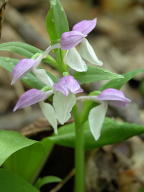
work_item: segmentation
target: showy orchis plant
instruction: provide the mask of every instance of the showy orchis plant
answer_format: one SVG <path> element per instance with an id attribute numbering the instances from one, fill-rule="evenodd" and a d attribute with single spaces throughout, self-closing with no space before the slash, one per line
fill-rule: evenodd
<path id="1" fill-rule="evenodd" d="M 96 27 L 97 19 L 85 20 L 81 21 L 74 25 L 70 32 L 69 29 L 67 19 L 59 0 L 51 0 L 50 2 L 51 6 L 46 20 L 47 22 L 47 27 L 51 43 L 45 51 L 40 50 L 27 44 L 13 42 L 9 44 L 3 45 L 2 50 L 9 50 L 26 57 L 18 61 L 11 58 L 10 61 L 7 65 L 3 64 L 4 68 L 6 65 L 10 71 L 12 67 L 8 65 L 12 62 L 14 66 L 12 70 L 12 80 L 11 85 L 15 84 L 18 79 L 22 79 L 26 83 L 32 87 L 21 96 L 14 107 L 13 111 L 27 107 L 38 103 L 45 117 L 54 130 L 54 134 L 44 140 L 39 142 L 41 144 L 33 149 L 31 145 L 30 151 L 24 151 L 23 159 L 27 155 L 35 154 L 39 155 L 37 159 L 32 157 L 29 159 L 37 162 L 33 164 L 34 168 L 29 165 L 29 172 L 27 172 L 28 168 L 19 171 L 21 166 L 18 169 L 16 173 L 20 172 L 22 176 L 28 180 L 32 181 L 36 178 L 48 155 L 53 144 L 56 144 L 73 147 L 75 148 L 75 192 L 84 192 L 84 161 L 85 149 L 88 149 L 118 142 L 140 133 L 144 132 L 144 128 L 137 127 L 131 130 L 131 124 L 126 123 L 122 125 L 106 118 L 105 118 L 108 106 L 111 105 L 117 107 L 125 107 L 130 103 L 130 99 L 127 98 L 122 91 L 118 90 L 130 79 L 136 74 L 143 71 L 142 70 L 122 75 L 116 74 L 102 68 L 103 62 L 99 60 L 90 44 L 86 38 L 91 31 Z M 111 80 L 103 86 L 98 89 L 100 90 L 94 90 L 87 95 L 82 87 L 83 82 L 84 83 L 96 82 L 100 80 Z M 58 77 L 45 69 L 40 68 L 43 61 L 57 70 Z M 33 142 L 28 140 L 22 145 L 13 147 L 17 150 L 10 151 L 10 155 L 18 150 L 33 144 Z M 13 164 L 14 160 L 13 158 L 7 166 L 9 168 Z M 18 154 L 18 161 L 13 165 L 18 165 L 20 156 Z M 125 134 L 120 130 L 124 129 Z M 5 159 L 8 158 L 7 152 Z M 23 143 L 23 138 L 20 137 Z M 70 118 L 73 122 L 71 124 Z M 62 125 L 66 123 L 63 127 Z"/>
<path id="2" fill-rule="evenodd" d="M 63 124 L 69 120 L 71 116 L 70 113 L 73 107 L 76 103 L 76 99 L 75 94 L 79 93 L 83 91 L 80 86 L 76 79 L 71 75 L 68 75 L 62 78 L 56 83 L 50 78 L 44 69 L 38 69 L 38 65 L 40 65 L 42 59 L 48 55 L 51 50 L 58 48 L 69 50 L 65 53 L 64 59 L 65 63 L 77 71 L 87 71 L 87 65 L 82 59 L 81 56 L 85 58 L 88 61 L 94 64 L 98 65 L 102 65 L 101 61 L 97 59 L 93 49 L 85 38 L 96 26 L 96 19 L 91 20 L 85 20 L 80 22 L 73 26 L 72 31 L 68 32 L 64 32 L 61 36 L 60 44 L 56 44 L 48 47 L 42 54 L 35 59 L 23 59 L 14 67 L 13 72 L 12 84 L 16 82 L 16 80 L 20 78 L 24 75 L 31 70 L 35 74 L 37 78 L 45 84 L 49 90 L 47 91 L 34 90 L 34 89 L 28 91 L 22 95 L 15 106 L 14 111 L 40 102 L 45 100 L 54 93 L 53 102 L 53 106 L 47 103 L 42 102 L 40 105 L 44 115 L 57 133 L 57 121 L 61 124 Z M 97 101 L 101 101 L 101 104 L 90 110 L 89 117 L 88 116 L 89 121 L 90 129 L 93 135 L 96 140 L 100 137 L 100 132 L 104 119 L 107 109 L 107 103 L 102 101 L 108 100 L 119 106 L 124 106 L 130 102 L 130 100 L 126 98 L 122 92 L 114 89 L 107 89 L 101 93 L 97 96 L 89 97 L 84 96 L 82 97 L 78 97 L 77 100 L 91 99 Z M 75 47 L 79 44 L 81 42 L 81 47 L 79 48 L 80 56 Z M 102 115 L 98 115 L 102 112 Z"/>
<path id="3" fill-rule="evenodd" d="M 40 69 L 38 68 L 43 58 L 47 57 L 47 56 L 51 50 L 58 48 L 62 50 L 67 50 L 65 54 L 63 59 L 65 64 L 66 64 L 74 70 L 81 72 L 84 71 L 87 73 L 87 65 L 82 57 L 87 61 L 95 65 L 102 65 L 102 63 L 97 57 L 92 47 L 85 38 L 96 26 L 96 19 L 91 20 L 84 20 L 76 24 L 72 29 L 72 31 L 62 33 L 60 42 L 49 47 L 39 56 L 37 58 L 25 59 L 20 60 L 18 64 L 14 67 L 13 72 L 12 84 L 16 83 L 16 80 L 24 76 L 27 72 L 32 71 L 40 81 L 44 83 L 46 87 L 42 90 L 32 89 L 24 93 L 19 99 L 15 107 L 14 106 L 14 111 L 34 104 L 39 103 L 42 111 L 44 115 L 54 129 L 54 133 L 58 133 L 57 129 L 58 123 L 63 124 L 67 122 L 71 118 L 71 114 L 73 107 L 76 109 L 77 101 L 92 100 L 98 104 L 90 110 L 87 118 L 83 120 L 84 123 L 88 118 L 90 130 L 95 140 L 98 140 L 101 134 L 101 130 L 105 117 L 108 103 L 120 107 L 126 106 L 131 100 L 124 96 L 123 92 L 115 89 L 106 89 L 97 95 L 95 96 L 76 96 L 76 94 L 83 92 L 83 90 L 80 85 L 78 81 L 71 75 L 71 71 L 68 69 L 63 77 L 61 77 L 55 84 L 53 81 L 44 69 Z M 81 131 L 76 135 L 76 167 L 76 191 L 81 192 L 84 190 L 83 177 L 81 174 L 83 167 L 79 164 L 82 164 L 84 153 L 82 152 L 84 147 L 83 138 L 82 124 L 80 124 L 81 120 L 79 117 L 75 117 L 78 115 L 76 110 L 73 110 L 76 128 Z M 53 94 L 52 105 L 46 100 Z M 80 43 L 81 44 L 77 52 L 75 47 Z M 81 156 L 79 160 L 80 154 Z"/>

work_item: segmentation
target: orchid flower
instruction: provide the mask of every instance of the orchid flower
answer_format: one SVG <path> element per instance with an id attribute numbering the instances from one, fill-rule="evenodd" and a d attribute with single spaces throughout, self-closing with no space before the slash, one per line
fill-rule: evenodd
<path id="1" fill-rule="evenodd" d="M 82 96 L 77 98 L 77 100 L 90 100 L 97 101 L 101 102 L 101 104 L 91 109 L 89 113 L 89 117 L 88 117 L 90 129 L 93 136 L 95 140 L 98 140 L 101 134 L 101 130 L 104 120 L 107 111 L 108 105 L 108 104 L 111 105 L 118 107 L 123 107 L 127 105 L 131 100 L 126 97 L 125 96 L 122 91 L 116 89 L 110 88 L 103 90 L 98 96 Z"/>
<path id="2" fill-rule="evenodd" d="M 64 124 L 67 120 L 68 121 L 71 116 L 70 112 L 71 112 L 72 109 L 76 102 L 76 98 L 75 94 L 82 92 L 83 92 L 79 84 L 74 78 L 73 76 L 69 75 L 61 78 L 58 83 L 53 83 L 53 86 L 51 86 L 51 89 L 45 92 L 45 91 L 34 89 L 32 89 L 24 93 L 19 99 L 13 111 L 27 107 L 40 102 L 40 106 L 44 115 L 54 129 L 55 133 L 57 133 L 57 127 L 58 121 L 60 124 Z M 48 103 L 42 102 L 54 94 L 53 99 L 53 106 Z"/>
<path id="3" fill-rule="evenodd" d="M 82 59 L 84 59 L 90 63 L 96 65 L 100 65 L 100 67 L 103 63 L 97 57 L 92 47 L 86 38 L 89 33 L 95 28 L 97 20 L 95 19 L 91 20 L 84 20 L 78 23 L 73 26 L 72 31 L 66 32 L 63 33 L 61 39 L 61 47 L 63 50 L 67 50 L 67 51 L 64 58 L 64 62 L 73 69 L 80 72 L 87 71 L 87 66 L 84 60 Z M 78 50 L 74 47 L 80 44 Z"/>
<path id="4" fill-rule="evenodd" d="M 52 86 L 52 82 L 48 76 L 45 70 L 43 69 L 39 69 L 37 68 L 40 64 L 43 58 L 47 56 L 51 50 L 56 49 L 54 48 L 59 48 L 59 44 L 54 44 L 56 45 L 49 46 L 41 55 L 34 59 L 34 58 L 29 59 L 27 58 L 22 59 L 17 63 L 13 69 L 12 74 L 12 78 L 11 85 L 13 85 L 17 80 L 21 78 L 27 73 L 31 71 L 35 74 L 37 78 L 45 84 L 50 87 Z"/>

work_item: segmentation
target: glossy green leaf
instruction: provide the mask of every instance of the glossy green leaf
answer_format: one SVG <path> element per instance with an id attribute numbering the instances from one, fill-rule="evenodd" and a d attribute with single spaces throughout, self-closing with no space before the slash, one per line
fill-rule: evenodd
<path id="1" fill-rule="evenodd" d="M 36 178 L 41 170 L 46 160 L 52 149 L 53 145 L 50 141 L 46 143 L 42 141 L 40 142 L 39 142 L 34 145 L 32 145 L 19 151 L 18 151 L 9 157 L 8 160 L 4 163 L 4 167 L 11 171 L 11 172 L 15 173 L 24 178 L 30 182 L 33 183 Z"/>
<path id="2" fill-rule="evenodd" d="M 35 184 L 36 187 L 40 189 L 43 185 L 51 183 L 55 183 L 63 181 L 58 177 L 54 176 L 45 176 L 47 177 L 39 178 Z"/>
<path id="3" fill-rule="evenodd" d="M 24 148 L 32 145 L 36 143 L 37 143 L 37 141 L 29 139 L 21 135 L 20 133 L 13 131 L 0 130 L 0 165 L 1 165 L 13 154 L 17 151 Z"/>
<path id="4" fill-rule="evenodd" d="M 22 42 L 6 42 L 8 43 L 4 43 L 0 44 L 0 51 L 6 51 L 18 54 L 19 55 L 23 56 L 27 58 L 31 58 L 34 55 L 38 53 L 42 53 L 43 51 L 29 44 Z M 45 62 L 51 65 L 52 67 L 56 67 L 56 62 L 54 58 L 52 56 L 48 55 L 44 60 L 44 62 Z"/>
<path id="5" fill-rule="evenodd" d="M 33 186 L 27 182 L 22 178 L 12 173 L 7 170 L 3 169 L 0 169 L 0 191 L 3 192 L 41 192 Z"/>
<path id="6" fill-rule="evenodd" d="M 68 23 L 66 15 L 62 6 L 60 2 L 60 0 L 50 0 L 50 8 L 48 12 L 48 14 L 46 18 L 46 25 L 48 33 L 50 37 L 52 43 L 56 43 L 61 38 L 61 34 L 64 32 L 69 31 Z"/>
<path id="7" fill-rule="evenodd" d="M 124 78 L 123 79 L 117 78 L 119 79 L 112 80 L 107 83 L 100 88 L 100 90 L 103 90 L 107 88 L 112 88 L 119 89 L 124 85 L 130 80 L 140 73 L 144 72 L 144 69 L 140 69 L 133 71 L 123 74 Z"/>
<path id="8" fill-rule="evenodd" d="M 98 67 L 94 67 L 90 66 L 89 65 L 88 70 L 87 72 L 78 72 L 74 73 L 74 76 L 81 84 L 86 83 L 90 83 L 102 80 L 106 80 L 119 79 L 117 78 L 123 79 L 123 76 L 115 73 L 113 73 L 105 69 Z"/>
<path id="9" fill-rule="evenodd" d="M 139 125 L 130 123 L 122 122 L 118 122 L 112 119 L 108 118 L 106 118 L 104 123 L 103 125 L 102 132 L 101 136 L 99 140 L 95 141 L 90 131 L 88 122 L 87 122 L 83 124 L 85 131 L 85 147 L 86 149 L 90 149 L 103 146 L 106 145 L 115 143 L 120 142 L 129 138 L 135 135 L 140 135 L 138 134 L 144 133 L 144 125 Z M 74 123 L 73 123 L 61 127 L 59 130 L 58 135 L 51 137 L 46 138 L 46 140 L 49 140 L 54 143 L 57 144 L 69 147 L 74 147 L 75 145 L 75 140 Z"/>
<path id="10" fill-rule="evenodd" d="M 34 54 L 38 53 L 42 53 L 42 50 L 39 49 L 33 46 L 23 42 L 6 42 L 8 43 L 4 43 L 0 44 L 0 51 L 6 51 L 16 53 L 22 56 L 29 58 L 33 56 Z"/>

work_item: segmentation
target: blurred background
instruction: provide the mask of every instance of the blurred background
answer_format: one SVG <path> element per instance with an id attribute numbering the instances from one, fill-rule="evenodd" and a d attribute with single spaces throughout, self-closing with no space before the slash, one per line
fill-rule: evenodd
<path id="1" fill-rule="evenodd" d="M 67 15 L 71 27 L 80 20 L 87 19 L 91 19 L 97 17 L 98 21 L 96 28 L 88 37 L 98 56 L 104 63 L 104 68 L 117 73 L 125 73 L 136 69 L 140 69 L 144 68 L 144 0 L 61 0 Z M 93 150 L 87 154 L 86 175 L 86 183 L 88 192 L 139 192 L 143 192 L 144 180 L 144 147 L 143 138 L 137 136 L 125 142 L 111 146 L 107 146 L 97 151 Z M 0 20 L 4 19 L 1 29 L 1 43 L 12 41 L 19 41 L 28 43 L 44 50 L 49 44 L 49 38 L 45 26 L 45 19 L 49 6 L 49 0 L 9 0 L 5 8 L 1 13 Z M 18 98 L 28 87 L 19 81 L 14 86 L 10 86 L 11 74 L 0 67 L 0 129 L 8 129 L 21 131 L 25 135 L 38 140 L 52 133 L 47 122 L 43 117 L 38 107 L 30 108 L 13 113 L 12 110 Z M 125 109 L 110 108 L 108 114 L 116 118 L 120 121 L 125 121 L 142 124 L 144 123 L 144 74 L 140 74 L 129 82 L 123 89 L 128 97 L 134 101 Z M 68 177 L 66 184 L 58 191 L 72 191 L 73 181 L 72 177 L 73 161 L 73 150 L 68 149 L 56 146 L 51 155 L 41 175 L 51 174 L 59 176 L 63 178 Z M 99 87 L 104 82 L 101 82 L 84 87 L 88 91 Z M 0 56 L 4 56 L 16 58 L 20 58 L 18 55 L 6 52 L 0 52 Z M 45 186 L 42 191 L 49 191 L 54 186 Z M 45 66 L 47 68 L 55 73 L 54 69 Z M 4 1 L 0 0 L 1 6 Z"/>

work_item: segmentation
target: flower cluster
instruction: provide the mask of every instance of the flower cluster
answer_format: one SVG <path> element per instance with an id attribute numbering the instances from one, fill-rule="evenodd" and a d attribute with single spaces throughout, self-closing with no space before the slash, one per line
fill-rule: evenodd
<path id="1" fill-rule="evenodd" d="M 58 123 L 63 124 L 69 120 L 71 116 L 71 112 L 73 107 L 77 101 L 82 100 L 92 100 L 100 103 L 98 105 L 91 109 L 88 117 L 90 129 L 92 134 L 96 140 L 100 138 L 101 129 L 106 113 L 108 104 L 118 106 L 125 106 L 131 101 L 125 97 L 122 91 L 110 88 L 111 89 L 106 89 L 96 96 L 82 96 L 76 97 L 76 94 L 83 92 L 83 90 L 77 80 L 71 75 L 64 76 L 58 80 L 57 84 L 50 78 L 44 69 L 39 69 L 38 67 L 44 57 L 46 57 L 52 49 L 59 48 L 63 49 L 67 51 L 64 58 L 64 63 L 66 64 L 74 70 L 82 72 L 83 71 L 87 71 L 87 66 L 85 60 L 92 64 L 97 65 L 102 65 L 102 63 L 97 57 L 93 49 L 85 37 L 95 28 L 96 24 L 96 19 L 91 20 L 85 20 L 80 22 L 73 26 L 72 31 L 63 33 L 61 39 L 61 43 L 48 47 L 41 55 L 34 59 L 23 59 L 14 67 L 13 72 L 12 84 L 14 84 L 17 80 L 30 71 L 34 73 L 38 79 L 44 83 L 48 87 L 48 91 L 33 89 L 31 89 L 24 93 L 19 99 L 15 107 L 14 106 L 14 111 L 21 109 L 34 104 L 39 103 L 42 111 L 44 115 L 54 129 L 55 133 L 57 133 L 57 129 Z M 51 104 L 45 101 L 51 96 L 53 96 L 53 100 Z M 78 49 L 74 48 L 80 43 Z"/>

